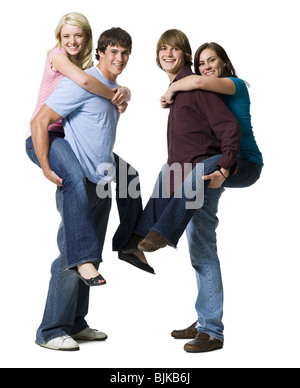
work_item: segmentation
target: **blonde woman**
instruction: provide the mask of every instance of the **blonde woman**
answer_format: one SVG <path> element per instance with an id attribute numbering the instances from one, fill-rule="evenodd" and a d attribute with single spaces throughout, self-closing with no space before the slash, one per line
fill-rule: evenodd
<path id="1" fill-rule="evenodd" d="M 83 71 L 91 67 L 93 63 L 92 58 L 93 42 L 92 31 L 89 23 L 85 16 L 79 13 L 72 12 L 65 15 L 61 18 L 56 28 L 55 33 L 56 45 L 48 51 L 37 103 L 31 118 L 32 121 L 44 102 L 51 94 L 61 79 L 66 76 L 83 88 L 93 93 L 108 99 L 118 107 L 121 113 L 126 110 L 127 102 L 130 98 L 130 92 L 127 88 L 111 89 L 90 75 Z M 55 125 L 49 127 L 49 131 L 54 128 L 63 132 L 62 123 L 60 122 Z"/>
<path id="2" fill-rule="evenodd" d="M 63 124 L 60 120 L 48 126 L 49 136 L 42 138 L 33 133 L 28 133 L 26 144 L 26 151 L 30 159 L 42 169 L 45 177 L 58 186 L 62 193 L 61 213 L 66 241 L 66 254 L 68 262 L 68 268 L 74 268 L 86 284 L 92 286 L 105 285 L 105 281 L 93 264 L 100 262 L 101 254 L 94 226 L 93 217 L 84 186 L 84 175 L 77 159 L 69 144 L 64 138 Z M 48 52 L 36 107 L 31 118 L 31 122 L 46 100 L 52 93 L 61 79 L 66 76 L 83 88 L 94 94 L 97 94 L 109 100 L 114 104 L 118 106 L 119 112 L 125 111 L 130 95 L 128 88 L 111 89 L 95 78 L 83 71 L 92 66 L 92 33 L 90 25 L 86 17 L 82 14 L 73 12 L 65 15 L 60 19 L 55 31 L 56 45 Z M 35 151 L 41 143 L 47 144 L 45 149 L 49 150 L 49 155 L 40 154 Z"/>

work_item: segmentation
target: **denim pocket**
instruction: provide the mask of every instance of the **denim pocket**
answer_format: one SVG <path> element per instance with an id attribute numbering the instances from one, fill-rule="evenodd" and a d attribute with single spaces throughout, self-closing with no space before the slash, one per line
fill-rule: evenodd
<path id="1" fill-rule="evenodd" d="M 40 167 L 40 165 L 37 157 L 35 152 L 32 140 L 32 138 L 30 137 L 26 139 L 26 152 L 29 158 L 32 162 Z"/>

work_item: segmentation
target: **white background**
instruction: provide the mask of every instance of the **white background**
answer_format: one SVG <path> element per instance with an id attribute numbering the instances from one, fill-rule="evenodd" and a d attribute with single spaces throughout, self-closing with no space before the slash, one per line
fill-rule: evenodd
<path id="1" fill-rule="evenodd" d="M 298 4 L 297 0 L 273 1 L 266 0 L 246 2 L 238 0 L 146 2 L 140 1 L 51 1 L 18 0 L 1 3 L 1 163 L 1 267 L 0 284 L 1 311 L 0 350 L 2 367 L 190 367 L 299 367 L 299 208 L 298 184 L 300 175 L 298 160 L 299 140 L 299 51 Z M 101 269 L 107 281 L 107 286 L 91 290 L 90 311 L 87 318 L 90 326 L 106 332 L 110 338 L 104 343 L 82 343 L 80 352 L 69 353 L 46 350 L 34 344 L 35 332 L 41 320 L 47 293 L 51 262 L 57 257 L 56 232 L 60 220 L 55 207 L 55 188 L 29 160 L 25 153 L 24 140 L 26 127 L 36 102 L 47 50 L 54 45 L 54 30 L 60 17 L 71 11 L 82 12 L 89 20 L 93 29 L 95 46 L 100 33 L 108 28 L 120 26 L 132 35 L 133 49 L 127 68 L 117 81 L 131 88 L 132 98 L 128 110 L 120 119 L 115 151 L 139 170 L 144 202 L 149 198 L 159 168 L 166 160 L 166 132 L 167 112 L 160 108 L 159 99 L 167 88 L 168 79 L 155 63 L 155 49 L 158 38 L 166 29 L 177 28 L 187 33 L 194 53 L 199 45 L 207 41 L 215 41 L 224 46 L 240 77 L 250 82 L 251 111 L 256 138 L 264 157 L 265 167 L 260 181 L 252 188 L 227 190 L 220 201 L 218 242 L 225 292 L 224 320 L 225 328 L 225 345 L 223 351 L 201 354 L 186 354 L 183 349 L 185 341 L 172 339 L 169 332 L 189 326 L 196 318 L 194 307 L 196 292 L 195 276 L 190 264 L 185 234 L 176 250 L 168 248 L 146 256 L 156 271 L 155 277 L 116 259 L 117 255 L 111 251 L 111 239 L 118 222 L 115 204 L 112 210 Z"/>

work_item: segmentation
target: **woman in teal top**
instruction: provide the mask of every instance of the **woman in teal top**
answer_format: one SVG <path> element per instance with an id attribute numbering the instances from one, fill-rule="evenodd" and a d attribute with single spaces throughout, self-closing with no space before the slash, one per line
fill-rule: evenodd
<path id="1" fill-rule="evenodd" d="M 205 179 L 212 182 L 210 187 L 214 188 L 218 187 L 222 184 L 225 187 L 249 187 L 259 179 L 263 165 L 263 160 L 262 155 L 258 147 L 252 130 L 250 110 L 250 100 L 247 86 L 245 82 L 236 76 L 236 72 L 227 54 L 223 48 L 215 42 L 202 44 L 195 53 L 194 63 L 196 75 L 192 75 L 171 84 L 168 90 L 161 100 L 163 106 L 172 103 L 174 94 L 179 91 L 187 91 L 197 89 L 201 89 L 216 92 L 224 95 L 224 101 L 237 118 L 241 126 L 242 134 L 240 152 L 238 160 L 238 170 L 236 175 L 229 176 L 227 180 L 218 172 L 206 176 Z"/>

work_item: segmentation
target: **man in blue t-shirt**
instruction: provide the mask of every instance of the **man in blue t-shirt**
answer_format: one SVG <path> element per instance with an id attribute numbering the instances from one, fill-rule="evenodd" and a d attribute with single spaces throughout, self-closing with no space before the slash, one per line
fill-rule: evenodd
<path id="1" fill-rule="evenodd" d="M 113 250 L 119 252 L 119 258 L 132 264 L 143 270 L 154 273 L 142 253 L 125 255 L 120 251 L 130 238 L 136 222 L 142 211 L 142 204 L 140 195 L 133 197 L 126 191 L 134 178 L 139 192 L 138 174 L 134 169 L 113 152 L 119 115 L 118 108 L 108 100 L 85 90 L 69 79 L 64 78 L 53 93 L 42 107 L 31 123 L 32 136 L 36 155 L 45 175 L 49 180 L 58 185 L 62 179 L 50 168 L 48 128 L 49 124 L 63 118 L 65 138 L 69 143 L 79 162 L 86 178 L 86 191 L 93 212 L 98 241 L 102 250 L 111 204 L 111 197 L 102 192 L 107 190 L 108 184 L 115 178 L 116 184 L 117 201 L 120 218 L 120 225 L 113 239 Z M 45 347 L 60 350 L 75 350 L 79 348 L 77 343 L 71 342 L 68 338 L 83 340 L 105 339 L 106 335 L 95 330 L 90 329 L 84 319 L 88 311 L 88 302 L 89 296 L 88 289 L 82 282 L 77 290 L 75 286 L 79 278 L 75 275 L 75 271 L 60 271 L 65 267 L 66 256 L 64 252 L 64 230 L 67 226 L 63 222 L 58 235 L 58 245 L 61 252 L 60 257 L 52 264 L 52 274 L 43 321 L 38 329 L 36 343 Z M 100 35 L 96 57 L 100 62 L 86 71 L 112 89 L 118 87 L 116 80 L 125 68 L 128 62 L 131 49 L 131 37 L 127 32 L 119 28 L 113 28 Z M 124 196 L 124 174 L 127 184 Z"/>
<path id="2" fill-rule="evenodd" d="M 48 124 L 63 118 L 65 139 L 69 142 L 81 165 L 84 170 L 86 176 L 91 182 L 98 183 L 101 177 L 97 171 L 98 166 L 102 163 L 115 163 L 112 151 L 115 142 L 116 130 L 119 117 L 118 109 L 108 100 L 98 95 L 92 93 L 82 88 L 70 79 L 65 77 L 46 101 L 35 118 L 31 123 L 32 135 L 36 153 L 45 176 L 50 180 L 57 183 L 49 164 L 48 153 Z M 99 52 L 99 63 L 85 71 L 112 89 L 118 87 L 116 80 L 125 68 L 128 62 L 131 48 L 125 48 L 118 45 L 111 45 L 105 49 L 105 53 Z"/>

